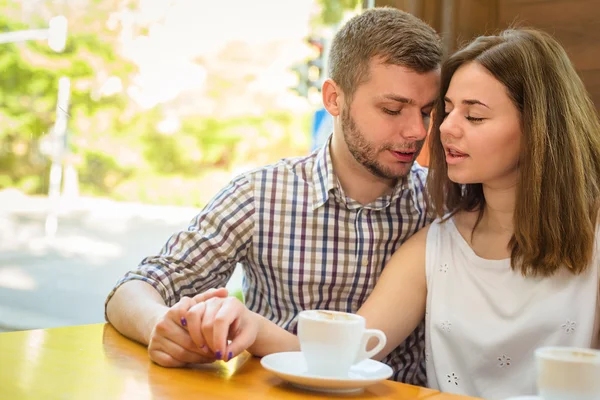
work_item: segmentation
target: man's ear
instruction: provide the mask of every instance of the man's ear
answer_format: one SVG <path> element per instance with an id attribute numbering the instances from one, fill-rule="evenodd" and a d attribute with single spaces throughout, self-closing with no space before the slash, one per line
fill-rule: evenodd
<path id="1" fill-rule="evenodd" d="M 322 96 L 323 104 L 325 108 L 331 115 L 335 117 L 340 115 L 344 98 L 343 92 L 342 92 L 340 87 L 331 79 L 327 79 L 323 84 L 322 89 Z"/>

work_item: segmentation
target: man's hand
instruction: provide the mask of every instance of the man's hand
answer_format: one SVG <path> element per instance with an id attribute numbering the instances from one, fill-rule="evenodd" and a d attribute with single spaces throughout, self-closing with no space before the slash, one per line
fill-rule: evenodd
<path id="1" fill-rule="evenodd" d="M 193 299 L 195 303 L 198 303 L 203 302 L 209 299 L 217 297 L 220 298 L 227 298 L 228 296 L 228 290 L 225 288 L 213 288 L 215 289 L 210 289 L 203 292 L 194 296 Z"/>
<path id="2" fill-rule="evenodd" d="M 191 338 L 197 347 L 210 349 L 217 359 L 228 361 L 253 345 L 257 337 L 260 325 L 259 318 L 235 297 L 228 297 L 224 298 L 212 296 L 212 297 L 191 307 L 185 315 Z"/>
<path id="3" fill-rule="evenodd" d="M 201 301 L 215 297 L 227 297 L 227 289 L 211 289 L 193 298 L 185 297 L 167 311 L 158 321 L 155 325 L 150 336 L 148 348 L 148 353 L 151 360 L 164 367 L 182 367 L 189 364 L 214 362 L 217 358 L 215 354 L 206 346 L 202 347 L 197 345 L 192 339 L 188 330 L 188 323 L 185 316 L 189 309 L 197 304 L 196 299 Z"/>

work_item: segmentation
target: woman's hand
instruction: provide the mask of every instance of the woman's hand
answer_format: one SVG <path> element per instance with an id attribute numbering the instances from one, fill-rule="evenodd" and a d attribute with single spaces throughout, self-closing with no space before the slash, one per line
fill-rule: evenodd
<path id="1" fill-rule="evenodd" d="M 244 304 L 234 297 L 221 298 L 215 297 L 200 302 L 190 308 L 184 316 L 187 322 L 190 335 L 197 347 L 210 349 L 211 353 L 215 354 L 216 359 L 227 361 L 241 353 L 253 345 L 257 337 L 260 326 L 260 317 L 246 308 Z"/>

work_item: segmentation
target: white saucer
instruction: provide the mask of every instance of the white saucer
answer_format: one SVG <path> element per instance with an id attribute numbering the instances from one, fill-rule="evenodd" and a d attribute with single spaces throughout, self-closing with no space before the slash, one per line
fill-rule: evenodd
<path id="1" fill-rule="evenodd" d="M 360 362 L 351 367 L 348 377 L 325 377 L 308 374 L 305 358 L 301 352 L 285 352 L 281 353 L 277 353 L 266 356 L 261 359 L 262 366 L 284 380 L 289 382 L 295 386 L 305 389 L 324 392 L 335 393 L 345 393 L 361 391 L 366 387 L 373 384 L 387 379 L 393 374 L 393 370 L 387 365 L 377 361 L 369 359 Z"/>

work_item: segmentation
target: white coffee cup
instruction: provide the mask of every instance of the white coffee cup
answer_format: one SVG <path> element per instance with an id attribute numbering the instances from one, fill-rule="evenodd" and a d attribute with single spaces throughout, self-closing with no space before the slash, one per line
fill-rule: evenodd
<path id="1" fill-rule="evenodd" d="M 538 393 L 543 400 L 600 400 L 600 351 L 596 350 L 570 347 L 545 347 L 536 350 L 535 355 L 536 361 Z"/>
<path id="2" fill-rule="evenodd" d="M 298 334 L 301 350 L 306 360 L 309 374 L 321 376 L 338 377 L 347 377 L 352 365 L 371 357 L 383 349 L 386 343 L 386 337 L 382 331 L 374 329 L 366 329 L 366 320 L 361 316 L 349 313 L 323 310 L 306 310 L 299 313 Z M 371 338 L 377 338 L 378 342 L 374 348 L 367 352 L 367 346 Z"/>

